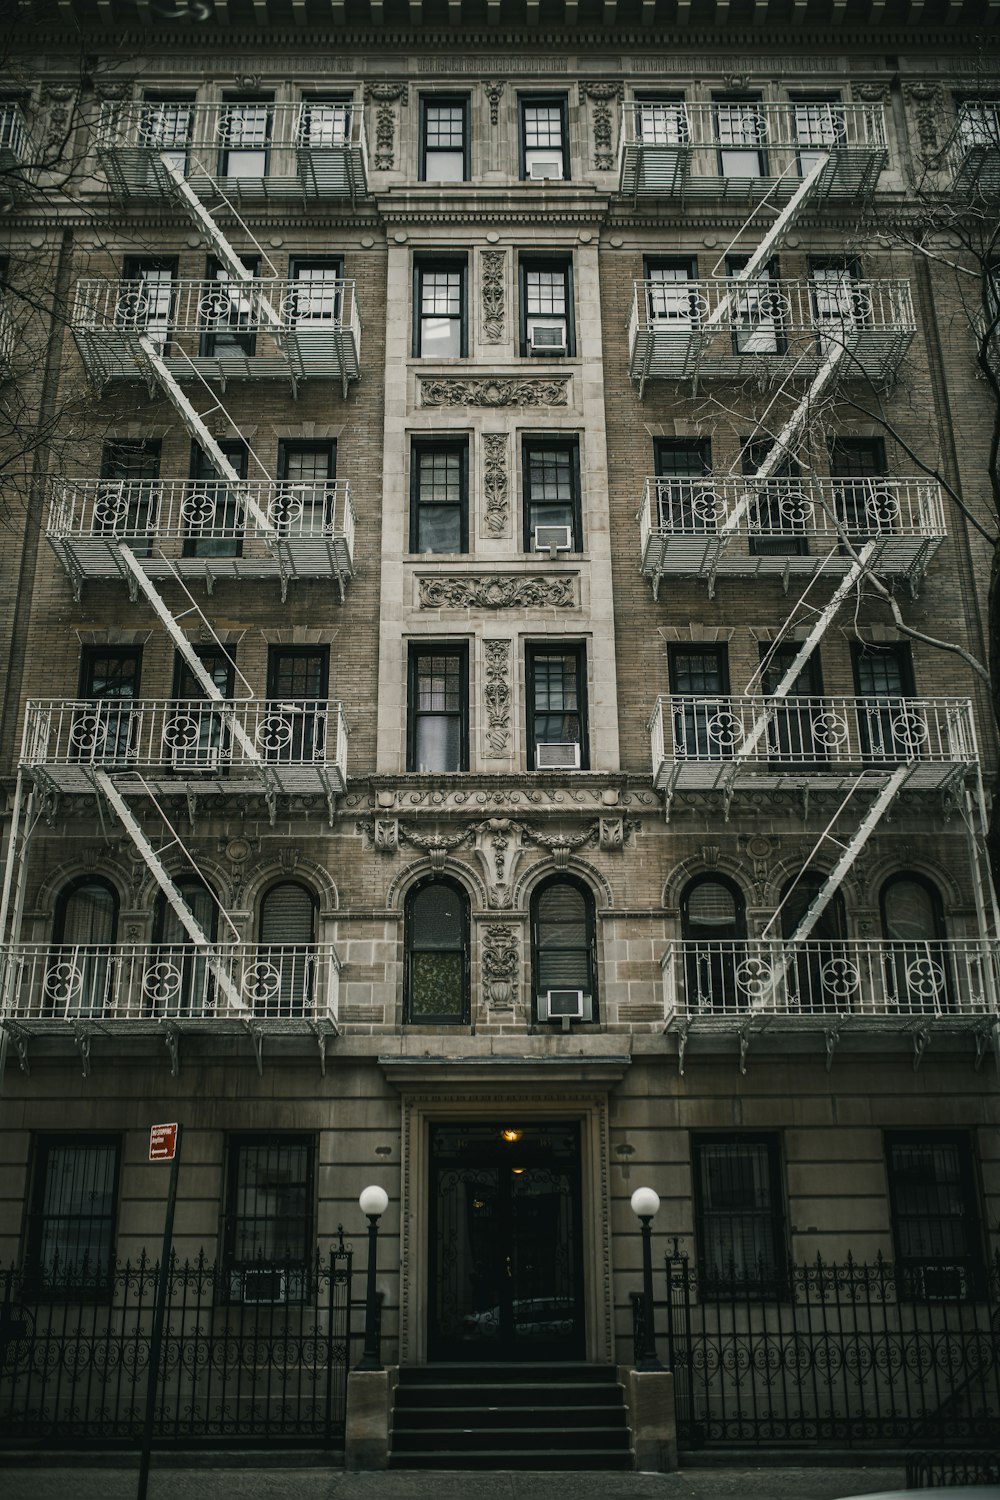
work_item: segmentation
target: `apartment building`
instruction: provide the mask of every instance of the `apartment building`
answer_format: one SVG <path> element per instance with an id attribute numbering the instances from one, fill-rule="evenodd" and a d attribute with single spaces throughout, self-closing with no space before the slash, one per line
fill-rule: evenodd
<path id="1" fill-rule="evenodd" d="M 652 1230 L 660 1355 L 674 1367 L 680 1443 L 975 1440 L 1000 1420 L 1000 1370 L 988 1340 L 1000 1230 L 998 912 L 985 846 L 997 738 L 984 679 L 992 512 L 988 464 L 997 397 L 976 360 L 992 283 L 968 245 L 995 220 L 1000 178 L 1000 64 L 988 41 L 996 7 L 701 5 L 424 4 L 24 3 L 0 118 L 9 241 L 2 372 L 43 426 L 2 534 L 7 815 L 0 1250 L 24 1305 L 92 1326 L 86 1398 L 62 1337 L 59 1388 L 20 1322 L 0 1394 L 18 1432 L 125 1434 L 92 1346 L 135 1290 L 122 1266 L 158 1256 L 166 1169 L 147 1160 L 151 1124 L 184 1124 L 174 1249 L 211 1275 L 188 1284 L 222 1389 L 241 1360 L 238 1430 L 248 1437 L 333 1430 L 288 1397 L 289 1357 L 258 1352 L 332 1308 L 340 1232 L 362 1246 L 364 1186 L 387 1190 L 377 1251 L 384 1363 L 630 1365 L 642 1277 L 634 1188 L 660 1195 Z M 195 1356 L 163 1405 L 218 1421 Z M 40 265 L 60 294 L 56 308 L 17 291 Z M 259 1390 L 281 1363 L 282 1416 Z"/>

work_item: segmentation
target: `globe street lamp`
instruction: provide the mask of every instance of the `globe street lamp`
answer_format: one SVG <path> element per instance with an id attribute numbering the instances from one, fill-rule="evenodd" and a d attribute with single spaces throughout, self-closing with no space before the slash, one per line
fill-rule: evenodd
<path id="1" fill-rule="evenodd" d="M 359 1198 L 359 1206 L 368 1218 L 368 1258 L 365 1315 L 365 1334 L 363 1355 L 356 1368 L 360 1370 L 377 1371 L 383 1368 L 379 1358 L 379 1341 L 376 1330 L 377 1316 L 376 1285 L 377 1244 L 379 1217 L 386 1211 L 389 1196 L 381 1186 L 370 1185 L 363 1190 Z"/>
<path id="2" fill-rule="evenodd" d="M 651 1223 L 660 1206 L 660 1200 L 655 1191 L 647 1187 L 638 1187 L 630 1198 L 631 1208 L 641 1222 L 643 1265 L 643 1312 L 641 1342 L 636 1367 L 639 1371 L 662 1370 L 662 1365 L 656 1354 L 653 1300 L 651 1241 Z"/>

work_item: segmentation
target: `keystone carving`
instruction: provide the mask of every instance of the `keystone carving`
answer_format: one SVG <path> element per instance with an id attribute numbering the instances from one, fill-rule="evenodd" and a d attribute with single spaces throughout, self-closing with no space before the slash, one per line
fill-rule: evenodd
<path id="1" fill-rule="evenodd" d="M 615 165 L 613 120 L 610 100 L 620 101 L 623 96 L 623 84 L 614 82 L 581 82 L 580 87 L 580 102 L 590 99 L 594 138 L 594 165 L 596 170 L 613 170 Z"/>
<path id="2" fill-rule="evenodd" d="M 488 343 L 501 343 L 505 336 L 506 312 L 506 253 L 501 250 L 487 250 L 482 252 L 480 259 L 483 330 L 484 341 Z"/>
<path id="3" fill-rule="evenodd" d="M 398 820 L 394 818 L 382 818 L 376 817 L 374 820 L 372 842 L 375 851 L 384 854 L 395 854 L 399 847 L 399 831 Z"/>
<path id="4" fill-rule="evenodd" d="M 499 924 L 489 924 L 483 934 L 482 957 L 483 993 L 487 1004 L 494 1009 L 511 1009 L 513 1005 L 513 994 L 519 959 L 516 934 L 513 928 Z"/>
<path id="5" fill-rule="evenodd" d="M 509 501 L 508 451 L 508 439 L 506 433 L 484 433 L 483 438 L 483 472 L 484 518 L 486 534 L 491 537 L 502 537 L 508 533 Z"/>
<path id="6" fill-rule="evenodd" d="M 512 696 L 510 673 L 511 642 L 504 639 L 483 640 L 485 682 L 484 689 L 486 754 L 493 757 L 506 756 L 510 737 Z"/>
<path id="7" fill-rule="evenodd" d="M 498 124 L 499 112 L 499 103 L 505 87 L 505 81 L 498 79 L 484 80 L 483 86 L 489 102 L 490 112 L 490 122 L 493 127 Z"/>
<path id="8" fill-rule="evenodd" d="M 472 407 L 495 408 L 513 406 L 529 406 L 533 407 L 564 406 L 568 404 L 568 376 L 545 379 L 519 378 L 505 379 L 475 378 L 463 380 L 455 379 L 425 379 L 420 382 L 421 405 L 427 407 Z"/>
<path id="9" fill-rule="evenodd" d="M 507 576 L 486 575 L 470 577 L 419 578 L 419 605 L 425 609 L 491 609 L 537 607 L 569 608 L 576 605 L 574 582 L 573 578 L 518 575 Z"/>

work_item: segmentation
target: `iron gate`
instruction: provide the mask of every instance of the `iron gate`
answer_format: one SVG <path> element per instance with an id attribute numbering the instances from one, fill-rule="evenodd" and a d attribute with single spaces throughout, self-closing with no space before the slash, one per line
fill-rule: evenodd
<path id="1" fill-rule="evenodd" d="M 673 1370 L 679 1443 L 688 1449 L 717 1444 L 829 1443 L 854 1446 L 886 1440 L 909 1445 L 990 1444 L 1000 1439 L 1000 1255 L 976 1287 L 956 1284 L 944 1290 L 939 1275 L 924 1281 L 909 1269 L 899 1279 L 888 1261 L 789 1265 L 776 1287 L 773 1271 L 756 1287 L 714 1276 L 703 1285 L 685 1255 L 667 1257 L 666 1329 L 669 1367 Z"/>
<path id="2" fill-rule="evenodd" d="M 340 1237 L 338 1244 L 306 1265 L 273 1263 L 238 1270 L 205 1260 L 170 1263 L 154 1433 L 158 1444 L 237 1441 L 329 1446 L 343 1441 L 351 1333 L 352 1253 Z M 136 1443 L 142 1436 L 158 1265 L 145 1257 L 107 1271 L 88 1266 L 49 1270 L 43 1287 L 22 1270 L 10 1269 L 0 1279 L 0 1439 L 74 1444 Z"/>

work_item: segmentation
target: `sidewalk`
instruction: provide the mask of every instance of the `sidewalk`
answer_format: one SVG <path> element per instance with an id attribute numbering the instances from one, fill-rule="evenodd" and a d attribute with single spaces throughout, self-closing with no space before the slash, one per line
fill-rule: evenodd
<path id="1" fill-rule="evenodd" d="M 634 1500 L 823 1500 L 903 1487 L 903 1467 L 785 1468 L 694 1468 L 667 1475 L 602 1472 L 570 1473 L 401 1471 L 355 1474 L 323 1466 L 272 1467 L 243 1453 L 233 1454 L 228 1464 L 214 1454 L 210 1463 L 177 1465 L 155 1459 L 149 1486 L 149 1500 L 471 1500 Z M 95 1500 L 135 1500 L 137 1467 L 120 1458 L 101 1466 L 63 1454 L 58 1462 L 42 1467 L 0 1467 L 0 1493 L 9 1500 Z"/>

